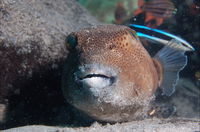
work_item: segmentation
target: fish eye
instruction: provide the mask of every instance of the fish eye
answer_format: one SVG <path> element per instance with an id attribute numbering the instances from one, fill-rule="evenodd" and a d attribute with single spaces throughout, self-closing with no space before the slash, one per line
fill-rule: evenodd
<path id="1" fill-rule="evenodd" d="M 71 34 L 66 37 L 65 44 L 67 48 L 72 49 L 76 47 L 78 43 L 77 42 L 77 36 L 73 34 Z"/>

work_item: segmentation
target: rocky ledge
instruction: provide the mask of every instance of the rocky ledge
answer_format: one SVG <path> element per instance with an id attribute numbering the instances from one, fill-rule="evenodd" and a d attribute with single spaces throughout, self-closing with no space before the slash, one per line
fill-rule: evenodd
<path id="1" fill-rule="evenodd" d="M 95 25 L 100 23 L 94 18 L 74 0 L 47 0 L 43 1 L 39 0 L 1 0 L 0 3 L 0 122 L 6 122 L 17 119 L 16 117 L 27 115 L 29 110 L 32 111 L 38 106 L 33 103 L 44 105 L 43 103 L 46 102 L 46 107 L 50 106 L 55 108 L 57 94 L 60 89 L 60 76 L 63 62 L 67 56 L 67 51 L 64 44 L 66 35 L 73 31 Z M 31 103 L 30 107 L 23 107 Z M 43 106 L 42 111 L 46 111 Z"/>
<path id="2" fill-rule="evenodd" d="M 135 132 L 161 132 L 199 132 L 200 128 L 199 129 L 200 122 L 199 122 L 196 120 L 183 120 L 185 119 L 177 120 L 169 120 L 151 119 L 147 119 L 149 120 L 137 121 L 119 124 L 116 124 L 112 125 L 108 124 L 103 126 L 97 123 L 94 123 L 91 127 L 87 127 L 83 128 L 84 127 L 77 128 L 63 127 L 65 128 L 56 127 L 44 126 L 40 125 L 26 126 L 17 128 L 9 129 L 1 132 L 4 132 L 50 132 L 85 132 L 83 131 L 92 132 Z"/>
<path id="3" fill-rule="evenodd" d="M 83 118 L 75 117 L 74 112 L 78 113 L 65 102 L 61 92 L 60 83 L 63 63 L 68 53 L 64 45 L 66 35 L 73 31 L 74 31 L 94 25 L 100 24 L 97 20 L 90 15 L 84 8 L 77 4 L 75 0 L 1 0 L 0 3 L 0 130 L 5 130 L 4 132 L 43 131 L 49 131 L 53 132 L 64 131 L 199 131 L 199 121 L 189 119 L 175 120 L 162 120 L 158 119 L 129 122 L 127 123 L 109 125 L 102 125 L 98 123 L 91 123 L 91 120 L 84 122 Z M 199 95 L 199 91 L 194 87 L 196 94 L 189 93 L 187 92 L 188 88 L 180 85 L 177 91 L 182 91 L 177 93 L 167 102 L 172 102 L 173 104 L 177 104 L 178 116 L 191 117 L 199 117 Z M 71 128 L 73 127 L 51 127 L 75 123 L 82 127 Z M 33 124 L 42 124 L 48 126 L 35 125 Z M 76 122 L 80 122 L 83 121 L 82 125 Z M 31 126 L 24 126 L 28 124 Z"/>

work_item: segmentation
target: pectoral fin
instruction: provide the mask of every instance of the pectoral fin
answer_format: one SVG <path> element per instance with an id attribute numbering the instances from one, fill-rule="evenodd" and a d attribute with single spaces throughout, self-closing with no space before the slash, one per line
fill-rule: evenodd
<path id="1" fill-rule="evenodd" d="M 169 96 L 174 93 L 175 89 L 175 85 L 176 86 L 179 79 L 179 72 L 186 66 L 187 62 L 187 56 L 183 54 L 186 52 L 183 50 L 181 50 L 183 46 L 178 44 L 177 43 L 179 42 L 173 39 L 162 49 L 154 56 L 154 60 L 155 58 L 161 65 L 163 70 L 162 75 L 162 81 L 160 84 L 161 89 L 162 87 L 163 95 Z"/>

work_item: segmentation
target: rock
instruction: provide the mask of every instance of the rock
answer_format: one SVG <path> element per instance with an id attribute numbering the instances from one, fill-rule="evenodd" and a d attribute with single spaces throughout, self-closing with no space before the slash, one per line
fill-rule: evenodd
<path id="1" fill-rule="evenodd" d="M 18 109 L 20 108 L 25 108 L 25 105 L 30 103 L 33 109 L 38 106 L 34 105 L 29 99 L 35 96 L 36 104 L 44 100 L 43 96 L 49 94 L 49 98 L 55 97 L 54 94 L 49 91 L 49 87 L 55 91 L 60 88 L 59 86 L 59 82 L 62 64 L 67 55 L 67 52 L 64 45 L 66 35 L 71 32 L 93 25 L 100 24 L 96 19 L 89 15 L 87 11 L 77 4 L 75 0 L 47 0 L 43 1 L 37 0 L 33 0 L 29 1 L 25 0 L 1 0 L 0 3 L 0 107 L 0 122 L 3 122 L 3 117 L 5 115 L 7 107 L 9 107 L 8 112 L 9 118 L 13 117 L 12 115 L 16 115 L 16 110 L 17 108 L 23 116 L 26 109 Z M 46 94 L 42 93 L 46 88 Z M 53 102 L 51 98 L 48 102 Z M 11 111 L 15 112 L 10 115 Z M 7 121 L 11 119 L 6 118 Z"/>
<path id="2" fill-rule="evenodd" d="M 5 117 L 6 113 L 5 114 L 6 110 L 6 105 L 2 104 L 0 104 L 0 120 L 3 121 Z"/>
<path id="3" fill-rule="evenodd" d="M 55 126 L 76 124 L 78 126 L 89 126 L 94 121 L 87 118 L 86 122 L 81 117 L 83 113 L 78 112 L 68 105 L 63 98 L 60 83 L 62 71 L 62 66 L 68 53 L 64 45 L 66 35 L 71 32 L 93 25 L 101 24 L 96 19 L 89 15 L 87 11 L 77 4 L 75 0 L 6 0 L 0 0 L 0 130 L 4 129 L 8 129 L 5 132 L 26 131 L 123 131 L 199 131 L 199 124 L 194 121 L 188 119 L 186 120 L 170 121 L 166 120 L 149 120 L 137 121 L 126 123 L 103 126 L 97 123 L 89 127 L 72 128 L 68 127 L 63 128 L 57 127 L 50 127 L 50 125 Z M 199 88 L 194 87 L 187 81 L 183 80 L 184 84 L 178 86 L 177 91 L 171 98 L 170 100 L 166 99 L 166 102 L 171 102 L 177 105 L 178 115 L 180 117 L 194 117 L 199 118 Z M 43 124 L 49 126 L 42 126 L 38 125 L 32 126 L 34 124 Z M 11 129 L 7 128 L 23 126 L 23 127 Z M 190 89 L 184 86 L 189 84 Z M 80 125 L 79 121 L 84 123 Z M 29 124 L 31 126 L 25 126 L 24 125 Z M 193 92 L 190 90 L 191 86 Z"/>
<path id="4" fill-rule="evenodd" d="M 97 123 L 94 123 L 91 127 L 87 127 L 83 128 L 84 127 L 77 128 L 73 128 L 67 127 L 63 128 L 57 127 L 43 126 L 39 125 L 27 126 L 17 128 L 9 129 L 1 132 L 44 132 L 44 131 L 49 132 L 81 132 L 85 131 L 90 132 L 97 132 L 95 131 L 102 132 L 129 132 L 133 131 L 142 132 L 154 132 L 152 131 L 161 132 L 196 132 L 200 131 L 199 125 L 200 125 L 198 121 L 196 120 L 171 120 L 165 121 L 157 119 L 148 119 L 146 120 L 140 121 L 136 121 L 125 123 L 111 125 L 109 124 L 103 126 Z"/>

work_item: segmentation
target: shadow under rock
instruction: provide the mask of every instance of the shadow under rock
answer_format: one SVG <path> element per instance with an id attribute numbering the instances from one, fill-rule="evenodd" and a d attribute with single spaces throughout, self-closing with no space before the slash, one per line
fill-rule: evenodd
<path id="1" fill-rule="evenodd" d="M 88 117 L 83 113 L 80 112 L 65 102 L 65 100 L 62 94 L 61 85 L 61 78 L 63 62 L 60 62 L 59 67 L 54 69 L 46 67 L 52 67 L 52 64 L 48 65 L 35 72 L 34 71 L 32 77 L 28 79 L 24 78 L 18 78 L 24 82 L 22 83 L 15 83 L 15 88 L 20 89 L 19 94 L 10 96 L 9 102 L 9 109 L 8 109 L 6 122 L 4 124 L 0 124 L 0 129 L 6 129 L 20 126 L 38 124 L 56 126 L 69 126 L 73 127 L 84 126 L 90 126 L 93 120 Z"/>

